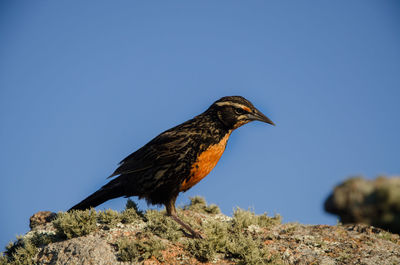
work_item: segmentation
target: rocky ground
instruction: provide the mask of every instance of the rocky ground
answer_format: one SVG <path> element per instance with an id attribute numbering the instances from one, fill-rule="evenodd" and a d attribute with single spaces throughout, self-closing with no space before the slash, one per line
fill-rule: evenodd
<path id="1" fill-rule="evenodd" d="M 180 210 L 179 215 L 183 220 L 202 233 L 203 239 L 191 239 L 177 224 L 161 212 L 152 210 L 141 214 L 132 202 L 128 201 L 126 210 L 121 213 L 109 210 L 103 212 L 87 211 L 79 211 L 71 213 L 61 213 L 39 212 L 31 218 L 31 231 L 9 246 L 0 260 L 0 264 L 372 264 L 400 264 L 400 236 L 366 225 L 339 225 L 335 226 L 321 225 L 304 225 L 296 223 L 281 224 L 279 216 L 271 217 L 264 215 L 256 215 L 252 212 L 238 209 L 231 218 L 221 214 L 218 207 L 214 205 L 208 206 L 202 198 L 192 198 L 191 204 Z"/>

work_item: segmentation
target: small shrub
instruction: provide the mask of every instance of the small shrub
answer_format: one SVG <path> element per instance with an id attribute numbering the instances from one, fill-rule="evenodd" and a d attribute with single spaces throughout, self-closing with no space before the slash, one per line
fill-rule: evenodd
<path id="1" fill-rule="evenodd" d="M 238 233 L 230 238 L 226 247 L 226 256 L 238 262 L 238 264 L 264 264 L 263 259 L 264 253 L 261 249 L 257 243 L 251 236 L 240 233 Z"/>
<path id="2" fill-rule="evenodd" d="M 14 262 L 17 264 L 26 265 L 34 264 L 34 260 L 33 259 L 36 255 L 38 252 L 38 248 L 32 244 L 29 240 L 27 240 L 22 247 L 17 248 L 15 252 L 12 257 Z"/>
<path id="3" fill-rule="evenodd" d="M 166 248 L 160 240 L 152 239 L 148 239 L 146 240 L 142 238 L 137 240 L 125 238 L 121 238 L 117 243 L 118 251 L 118 256 L 121 261 L 126 262 L 140 262 L 147 259 L 151 258 L 153 256 L 160 261 L 164 261 L 162 256 L 161 251 Z"/>
<path id="4" fill-rule="evenodd" d="M 206 235 L 206 239 L 201 239 L 187 240 L 186 247 L 189 252 L 196 257 L 199 261 L 203 262 L 212 261 L 215 257 L 217 253 L 224 253 L 226 248 L 227 243 L 229 234 L 228 233 L 228 227 L 227 223 L 218 221 L 211 221 L 213 222 L 206 223 L 203 227 L 203 231 Z"/>
<path id="5" fill-rule="evenodd" d="M 206 201 L 203 197 L 199 196 L 194 196 L 196 197 L 191 197 L 190 200 L 191 201 L 189 205 L 184 206 L 183 210 L 190 210 L 201 213 L 212 214 L 217 214 L 221 212 L 219 207 L 216 205 L 215 204 L 207 205 Z"/>
<path id="6" fill-rule="evenodd" d="M 100 211 L 98 214 L 98 222 L 102 224 L 108 225 L 109 229 L 111 227 L 115 227 L 120 221 L 121 223 L 122 218 L 121 214 L 119 212 L 109 209 L 108 209 L 104 211 Z"/>
<path id="7" fill-rule="evenodd" d="M 37 247 L 41 247 L 45 246 L 49 244 L 57 241 L 57 239 L 56 235 L 52 234 L 44 233 L 42 233 L 35 231 L 30 239 L 31 243 Z"/>
<path id="8" fill-rule="evenodd" d="M 125 210 L 121 212 L 121 222 L 124 223 L 132 223 L 140 219 L 144 219 L 144 215 L 142 211 L 138 210 L 138 207 L 136 203 L 130 199 L 128 199 L 126 203 Z"/>
<path id="9" fill-rule="evenodd" d="M 256 234 L 252 235 L 247 228 L 252 225 L 264 227 L 278 223 L 280 223 L 280 217 L 278 216 L 271 218 L 265 215 L 255 215 L 254 212 L 237 209 L 234 213 L 233 218 L 229 221 L 225 221 L 209 219 L 203 223 L 202 232 L 205 233 L 205 239 L 190 239 L 185 242 L 187 250 L 197 259 L 201 262 L 211 262 L 216 258 L 218 254 L 222 255 L 238 264 L 281 264 L 282 262 L 278 256 L 271 255 L 264 246 L 263 239 Z"/>
<path id="10" fill-rule="evenodd" d="M 195 239 L 187 242 L 187 246 L 186 248 L 195 258 L 201 262 L 207 262 L 213 260 L 217 252 L 213 247 L 213 243 L 207 240 L 201 239 Z"/>
<path id="11" fill-rule="evenodd" d="M 267 227 L 273 225 L 282 223 L 281 222 L 281 216 L 277 215 L 273 217 L 268 217 L 265 213 L 261 215 L 257 215 L 252 211 L 248 211 L 238 208 L 234 211 L 233 218 L 233 226 L 239 229 L 247 228 L 251 225 L 257 225 L 260 227 Z"/>
<path id="12" fill-rule="evenodd" d="M 68 239 L 85 235 L 89 234 L 91 232 L 96 230 L 96 222 L 97 216 L 96 211 L 92 210 L 87 210 L 83 211 L 76 210 L 69 212 L 62 212 L 58 213 L 57 218 L 52 222 L 57 232 L 57 235 L 63 238 L 67 238 Z"/>
<path id="13" fill-rule="evenodd" d="M 121 223 L 127 224 L 130 223 L 134 223 L 136 221 L 141 220 L 141 219 L 137 213 L 134 209 L 125 209 L 125 210 L 121 212 Z"/>
<path id="14" fill-rule="evenodd" d="M 4 257 L 2 262 L 6 261 L 5 265 L 6 264 L 30 265 L 31 265 L 35 264 L 34 259 L 34 258 L 38 252 L 38 249 L 32 242 L 30 238 L 17 237 L 18 239 L 14 243 L 10 242 L 6 248 L 5 257 Z"/>
<path id="15" fill-rule="evenodd" d="M 4 256 L 4 253 L 0 252 L 0 265 L 4 265 L 9 264 L 8 260 L 6 256 Z"/>
<path id="16" fill-rule="evenodd" d="M 56 236 L 52 234 L 42 233 L 36 231 L 23 236 L 18 236 L 16 242 L 10 242 L 6 247 L 5 253 L 0 253 L 0 265 L 5 264 L 34 264 L 34 258 L 39 251 L 38 247 L 39 248 L 49 244 L 49 243 L 56 242 L 57 240 Z"/>
<path id="17" fill-rule="evenodd" d="M 273 217 L 269 217 L 265 214 L 257 215 L 252 211 L 246 211 L 237 207 L 234 213 L 231 223 L 232 225 L 230 229 L 231 235 L 229 238 L 226 248 L 226 256 L 238 262 L 236 264 L 282 264 L 282 261 L 280 257 L 275 255 L 271 255 L 268 250 L 264 248 L 263 241 L 257 234 L 252 236 L 247 229 L 249 226 L 254 225 L 261 227 L 266 227 L 281 223 L 281 217 L 277 215 Z"/>
<path id="18" fill-rule="evenodd" d="M 168 239 L 173 242 L 177 241 L 183 234 L 180 230 L 180 226 L 171 218 L 167 216 L 156 210 L 147 210 L 145 217 L 148 223 L 145 230 L 154 234 L 162 238 Z"/>
<path id="19" fill-rule="evenodd" d="M 137 205 L 136 202 L 133 201 L 129 198 L 128 198 L 125 206 L 125 210 L 130 209 L 136 210 L 135 211 L 139 216 L 143 217 L 144 215 L 143 211 L 141 211 L 139 210 Z"/>

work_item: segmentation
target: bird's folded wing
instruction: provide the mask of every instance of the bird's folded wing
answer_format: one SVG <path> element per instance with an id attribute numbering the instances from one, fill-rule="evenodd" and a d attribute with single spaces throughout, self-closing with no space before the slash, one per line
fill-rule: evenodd
<path id="1" fill-rule="evenodd" d="M 182 137 L 171 137 L 171 135 L 165 135 L 161 134 L 144 146 L 121 161 L 119 166 L 113 173 L 109 178 L 119 175 L 125 174 L 136 173 L 140 174 L 140 173 L 153 168 L 162 166 L 166 167 L 175 163 L 179 158 L 182 154 L 177 147 L 182 146 Z"/>

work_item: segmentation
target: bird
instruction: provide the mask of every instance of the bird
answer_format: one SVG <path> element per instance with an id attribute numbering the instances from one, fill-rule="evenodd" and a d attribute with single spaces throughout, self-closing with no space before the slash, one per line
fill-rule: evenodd
<path id="1" fill-rule="evenodd" d="M 253 121 L 259 121 L 270 124 L 275 125 L 270 119 L 261 112 L 248 100 L 241 96 L 225 96 L 216 101 L 202 113 L 187 121 L 163 132 L 139 149 L 122 160 L 114 172 L 107 178 L 113 178 L 98 190 L 68 210 L 83 210 L 95 207 L 111 199 L 122 197 L 136 196 L 140 199 L 144 199 L 151 205 L 164 205 L 166 209 L 166 215 L 169 216 L 185 229 L 195 238 L 202 238 L 201 234 L 195 231 L 178 217 L 175 205 L 179 193 L 187 191 L 211 172 L 218 162 L 224 151 L 231 133 L 236 129 L 243 125 Z"/>

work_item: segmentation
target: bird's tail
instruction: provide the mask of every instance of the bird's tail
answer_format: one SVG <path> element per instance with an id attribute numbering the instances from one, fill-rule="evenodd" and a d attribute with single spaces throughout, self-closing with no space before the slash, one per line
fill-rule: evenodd
<path id="1" fill-rule="evenodd" d="M 95 207 L 111 199 L 112 199 L 123 196 L 124 194 L 124 190 L 118 182 L 111 181 L 111 182 L 107 184 L 100 189 L 89 196 L 85 199 L 68 210 L 68 211 L 75 210 L 83 210 L 88 209 L 92 207 Z"/>

